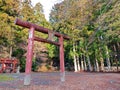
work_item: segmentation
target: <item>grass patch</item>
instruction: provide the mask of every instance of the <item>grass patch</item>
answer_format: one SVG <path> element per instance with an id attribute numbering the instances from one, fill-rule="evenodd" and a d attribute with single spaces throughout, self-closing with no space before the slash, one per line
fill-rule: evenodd
<path id="1" fill-rule="evenodd" d="M 5 75 L 0 75 L 0 82 L 3 81 L 13 81 L 15 79 L 13 77 Z"/>

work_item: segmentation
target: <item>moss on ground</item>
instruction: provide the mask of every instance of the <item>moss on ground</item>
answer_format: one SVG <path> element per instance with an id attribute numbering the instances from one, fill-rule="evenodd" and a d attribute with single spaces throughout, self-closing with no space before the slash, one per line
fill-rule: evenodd
<path id="1" fill-rule="evenodd" d="M 0 75 L 0 82 L 5 81 L 13 81 L 15 79 L 13 77 L 5 75 Z"/>

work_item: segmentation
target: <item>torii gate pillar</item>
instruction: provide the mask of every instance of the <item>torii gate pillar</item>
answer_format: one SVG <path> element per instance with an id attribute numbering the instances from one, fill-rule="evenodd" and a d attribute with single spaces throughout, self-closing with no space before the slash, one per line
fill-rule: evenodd
<path id="1" fill-rule="evenodd" d="M 64 61 L 64 42 L 63 44 L 64 39 L 69 40 L 70 38 L 68 36 L 61 34 L 57 32 L 54 32 L 54 36 L 58 37 L 59 38 L 59 42 L 57 42 L 50 40 L 44 39 L 39 37 L 35 37 L 34 34 L 35 29 L 36 31 L 41 32 L 47 34 L 49 34 L 49 29 L 43 27 L 27 22 L 22 21 L 18 19 L 16 19 L 15 24 L 20 26 L 25 27 L 30 29 L 29 32 L 28 44 L 27 51 L 27 56 L 26 63 L 25 72 L 24 85 L 30 85 L 31 77 L 31 70 L 32 64 L 33 48 L 34 40 L 37 41 L 48 43 L 53 44 L 57 46 L 59 46 L 60 56 L 60 67 L 61 77 L 61 81 L 65 81 L 65 70 L 64 66 L 65 68 Z"/>
<path id="2" fill-rule="evenodd" d="M 31 71 L 32 63 L 33 51 L 34 37 L 34 29 L 32 26 L 29 31 L 28 45 L 27 50 L 27 56 L 26 63 L 25 74 L 24 81 L 24 85 L 29 85 L 31 80 L 31 73 L 30 75 Z"/>
<path id="3" fill-rule="evenodd" d="M 60 65 L 61 77 L 61 81 L 65 81 L 65 70 L 64 66 L 65 68 L 64 63 L 64 47 L 63 40 L 64 40 L 62 36 L 59 37 L 59 44 L 60 42 L 59 50 L 60 48 L 59 52 L 60 56 L 59 54 L 60 58 Z"/>

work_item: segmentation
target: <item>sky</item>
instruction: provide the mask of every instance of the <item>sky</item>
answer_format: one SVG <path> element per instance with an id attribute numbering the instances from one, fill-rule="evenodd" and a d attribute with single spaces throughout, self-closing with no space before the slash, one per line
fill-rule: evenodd
<path id="1" fill-rule="evenodd" d="M 40 2 L 43 6 L 45 17 L 48 21 L 49 19 L 50 10 L 52 9 L 52 6 L 54 6 L 54 4 L 59 3 L 64 0 L 31 0 L 33 5 L 33 7 L 36 3 Z"/>

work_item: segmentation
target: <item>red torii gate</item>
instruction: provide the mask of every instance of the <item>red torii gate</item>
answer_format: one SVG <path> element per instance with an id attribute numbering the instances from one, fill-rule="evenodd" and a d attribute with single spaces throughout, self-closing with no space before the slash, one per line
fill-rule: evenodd
<path id="1" fill-rule="evenodd" d="M 63 41 L 64 39 L 69 40 L 69 37 L 65 35 L 61 34 L 57 32 L 54 32 L 54 36 L 58 37 L 59 38 L 59 42 L 57 42 L 50 40 L 44 39 L 39 37 L 35 37 L 34 34 L 35 29 L 36 31 L 41 32 L 47 34 L 49 34 L 49 29 L 43 27 L 27 22 L 23 21 L 19 19 L 16 19 L 15 24 L 26 28 L 29 28 L 29 36 L 28 41 L 27 54 L 26 65 L 25 72 L 24 85 L 28 85 L 30 84 L 31 76 L 31 70 L 32 62 L 33 52 L 33 48 L 34 40 L 37 41 L 48 43 L 53 44 L 57 46 L 59 46 L 60 56 L 60 67 L 61 77 L 61 81 L 65 81 L 65 75 L 64 60 L 64 48 Z"/>

